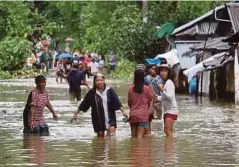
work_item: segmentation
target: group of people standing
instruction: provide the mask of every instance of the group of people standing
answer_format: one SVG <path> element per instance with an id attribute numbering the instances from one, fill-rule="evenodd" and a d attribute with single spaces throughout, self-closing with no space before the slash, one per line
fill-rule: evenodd
<path id="1" fill-rule="evenodd" d="M 70 69 L 72 65 L 81 64 L 83 64 L 85 73 L 88 75 L 88 79 L 91 76 L 96 74 L 99 73 L 105 74 L 106 73 L 105 69 L 107 68 L 106 61 L 104 54 L 100 53 L 89 53 L 87 50 L 84 54 L 80 49 L 75 49 L 75 52 L 73 52 L 73 58 L 58 58 L 58 56 L 57 55 L 55 60 L 56 74 L 56 79 L 60 78 L 61 83 L 62 82 L 62 78 L 64 78 L 64 76 L 67 76 Z M 112 50 L 109 55 L 108 66 L 107 74 L 108 73 L 109 74 L 113 71 L 115 70 L 116 62 L 116 56 Z"/>
<path id="2" fill-rule="evenodd" d="M 108 135 L 114 135 L 117 127 L 117 122 L 116 111 L 120 109 L 124 116 L 129 118 L 128 120 L 130 124 L 132 137 L 142 138 L 143 136 L 151 133 L 151 123 L 153 118 L 158 117 L 159 119 L 163 118 L 164 122 L 164 131 L 167 136 L 173 136 L 173 125 L 178 116 L 178 109 L 175 97 L 175 87 L 173 81 L 170 77 L 171 69 L 168 64 L 162 64 L 159 66 L 153 65 L 146 70 L 145 65 L 138 65 L 134 73 L 134 81 L 128 91 L 128 96 L 129 116 L 125 111 L 116 93 L 113 88 L 106 85 L 104 75 L 100 73 L 95 74 L 93 80 L 93 86 L 86 94 L 79 106 L 77 112 L 75 112 L 71 121 L 75 121 L 79 112 L 87 112 L 91 107 L 91 117 L 94 131 L 99 136 L 104 136 L 106 131 Z M 24 133 L 37 133 L 48 132 L 48 127 L 43 116 L 43 110 L 46 105 L 54 117 L 53 118 L 57 120 L 58 118 L 49 101 L 48 95 L 45 89 L 46 83 L 46 78 L 43 76 L 39 76 L 35 78 L 36 88 L 33 89 L 30 94 L 24 111 Z"/>
<path id="3" fill-rule="evenodd" d="M 132 136 L 136 136 L 140 138 L 146 134 L 151 134 L 151 123 L 153 118 L 164 119 L 164 133 L 168 136 L 173 136 L 173 127 L 174 121 L 176 121 L 179 113 L 177 104 L 175 96 L 175 86 L 172 79 L 172 70 L 168 64 L 162 64 L 159 66 L 153 65 L 149 66 L 147 70 L 144 65 L 138 65 L 138 67 L 134 73 L 134 83 L 130 88 L 128 94 L 128 105 L 130 109 L 130 113 L 129 120 L 131 128 L 131 132 Z"/>

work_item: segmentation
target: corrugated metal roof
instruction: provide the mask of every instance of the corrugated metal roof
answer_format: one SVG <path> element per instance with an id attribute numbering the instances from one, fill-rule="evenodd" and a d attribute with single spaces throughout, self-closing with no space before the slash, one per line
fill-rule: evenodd
<path id="1" fill-rule="evenodd" d="M 222 6 L 217 7 L 214 9 L 195 19 L 189 22 L 188 23 L 181 26 L 175 29 L 172 34 L 173 35 L 183 30 L 192 26 L 202 20 L 208 17 L 214 13 L 214 10 L 220 10 L 226 7 L 222 5 Z"/>
<path id="2" fill-rule="evenodd" d="M 232 24 L 234 31 L 235 32 L 239 32 L 239 4 L 237 3 L 227 3 L 229 4 L 225 4 L 227 5 L 227 10 L 228 8 L 229 15 L 231 19 Z"/>
<path id="3" fill-rule="evenodd" d="M 239 41 L 239 32 L 237 32 L 233 34 L 227 38 L 221 41 L 225 42 L 234 43 L 238 43 Z"/>
<path id="4" fill-rule="evenodd" d="M 214 34 L 216 30 L 218 23 L 216 22 L 210 22 L 212 23 L 208 22 L 202 22 L 204 23 L 197 24 L 197 34 L 203 35 Z M 209 28 L 210 26 L 210 30 Z"/>
<path id="5" fill-rule="evenodd" d="M 179 33 L 175 34 L 175 36 L 192 35 L 197 35 L 195 34 L 203 35 L 207 35 L 214 34 L 216 30 L 218 23 L 216 22 L 203 22 L 199 24 L 197 24 L 187 29 L 186 30 Z M 210 30 L 209 28 L 210 25 Z"/>
<path id="6" fill-rule="evenodd" d="M 206 42 L 206 44 L 205 49 L 210 50 L 210 49 L 221 50 L 228 50 L 230 47 L 231 46 L 227 44 L 229 43 L 222 42 L 223 39 L 226 39 L 226 37 L 219 37 L 217 38 L 208 39 Z M 204 48 L 205 42 L 202 42 L 202 43 L 195 45 L 191 47 L 190 48 L 194 50 L 204 50 Z"/>
<path id="7" fill-rule="evenodd" d="M 187 57 L 183 56 L 184 53 L 190 51 L 190 47 L 196 44 L 196 43 L 200 43 L 202 41 L 194 41 L 188 42 L 176 41 L 175 43 L 176 47 L 179 60 L 181 68 L 184 69 L 190 68 L 191 67 L 195 65 L 196 63 L 196 58 L 195 56 L 189 57 Z"/>
<path id="8" fill-rule="evenodd" d="M 187 29 L 186 30 L 176 34 L 174 35 L 177 36 L 190 35 L 195 35 L 197 32 L 197 28 L 198 27 L 195 26 L 191 27 Z"/>
<path id="9" fill-rule="evenodd" d="M 207 70 L 211 70 L 216 68 L 221 67 L 227 63 L 233 60 L 234 60 L 234 59 L 233 55 L 228 54 L 224 52 L 223 53 L 215 54 L 219 56 L 211 56 L 214 58 L 203 63 L 204 68 Z M 224 53 L 226 54 L 223 54 Z"/>

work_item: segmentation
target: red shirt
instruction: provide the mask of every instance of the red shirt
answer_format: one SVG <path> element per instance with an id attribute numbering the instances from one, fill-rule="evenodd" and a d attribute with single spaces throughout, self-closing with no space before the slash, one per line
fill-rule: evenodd
<path id="1" fill-rule="evenodd" d="M 128 95 L 128 105 L 130 109 L 130 114 L 129 121 L 133 123 L 144 122 L 148 122 L 148 116 L 150 104 L 153 98 L 153 92 L 152 88 L 149 87 L 144 85 L 143 90 L 144 91 L 140 94 L 136 93 L 133 89 L 134 85 L 133 85 L 129 88 Z"/>
<path id="2" fill-rule="evenodd" d="M 86 59 L 85 57 L 85 63 L 87 68 L 89 68 L 89 65 L 91 61 L 92 63 L 92 58 L 91 57 L 87 57 Z"/>

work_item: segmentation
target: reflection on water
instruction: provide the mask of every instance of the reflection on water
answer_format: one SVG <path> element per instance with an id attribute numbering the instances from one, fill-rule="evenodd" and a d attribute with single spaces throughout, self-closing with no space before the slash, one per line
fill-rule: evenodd
<path id="1" fill-rule="evenodd" d="M 177 151 L 175 147 L 176 145 L 174 138 L 170 137 L 165 137 L 164 142 L 164 164 L 166 165 L 170 165 L 175 166 L 177 163 L 177 156 L 176 151 Z"/>
<path id="2" fill-rule="evenodd" d="M 153 160 L 154 160 L 156 155 L 155 154 L 152 149 L 153 147 L 152 142 L 150 142 L 149 138 L 145 138 L 141 139 L 142 140 L 136 138 L 132 138 L 131 142 L 130 153 L 130 164 L 133 166 L 153 166 Z"/>
<path id="3" fill-rule="evenodd" d="M 42 165 L 44 163 L 45 159 L 45 145 L 42 137 L 38 135 L 28 135 L 23 137 L 23 148 L 27 150 L 29 152 L 26 154 L 26 158 L 29 159 L 29 163 L 32 164 Z"/>
<path id="4" fill-rule="evenodd" d="M 233 104 L 228 103 L 216 102 L 211 103 L 205 98 L 196 102 L 195 97 L 181 95 L 177 95 L 177 100 L 180 112 L 179 118 L 174 127 L 174 138 L 165 138 L 163 132 L 162 121 L 154 120 L 152 124 L 153 130 L 151 135 L 139 140 L 130 137 L 130 128 L 128 123 L 123 123 L 121 113 L 117 111 L 118 126 L 116 136 L 112 138 L 97 138 L 93 131 L 90 113 L 79 114 L 77 121 L 72 124 L 69 121 L 78 106 L 77 103 L 70 103 L 68 100 L 68 92 L 65 85 L 48 89 L 52 103 L 59 116 L 59 121 L 53 121 L 50 113 L 46 111 L 44 115 L 50 127 L 50 136 L 23 136 L 22 131 L 22 113 L 28 93 L 32 87 L 22 86 L 24 81 L 20 81 L 20 85 L 14 86 L 15 82 L 11 82 L 12 86 L 0 85 L 1 90 L 0 103 L 0 166 L 78 166 L 114 166 L 133 167 L 183 166 L 239 166 L 239 113 Z M 118 93 L 124 106 L 127 106 L 126 100 L 128 85 L 116 85 L 114 87 Z M 88 90 L 84 89 L 83 94 Z"/>

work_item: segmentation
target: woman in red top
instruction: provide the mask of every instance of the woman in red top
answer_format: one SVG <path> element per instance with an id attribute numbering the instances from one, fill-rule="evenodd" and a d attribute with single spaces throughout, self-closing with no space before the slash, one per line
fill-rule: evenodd
<path id="1" fill-rule="evenodd" d="M 149 110 L 151 102 L 153 98 L 153 93 L 152 89 L 148 86 L 144 85 L 144 71 L 142 70 L 136 70 L 134 74 L 134 84 L 129 88 L 128 95 L 128 105 L 130 109 L 129 121 L 130 123 L 131 129 L 131 133 L 132 137 L 134 136 L 138 138 L 142 138 L 144 134 L 148 133 L 149 124 L 148 120 L 149 116 Z"/>

